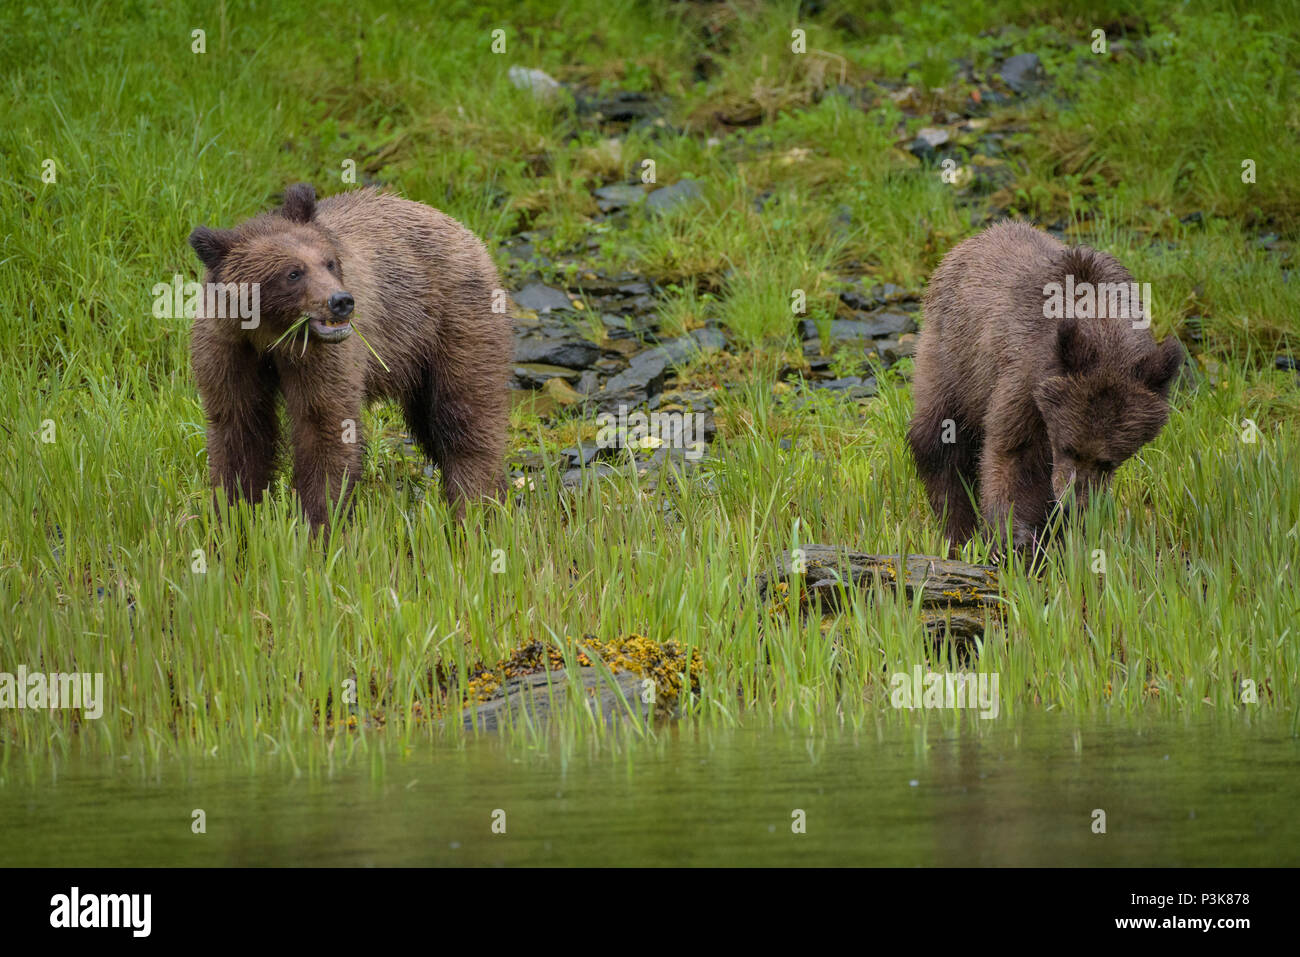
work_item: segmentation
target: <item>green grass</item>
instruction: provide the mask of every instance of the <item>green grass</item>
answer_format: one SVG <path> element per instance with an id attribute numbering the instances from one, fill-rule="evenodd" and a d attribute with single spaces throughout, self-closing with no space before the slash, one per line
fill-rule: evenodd
<path id="1" fill-rule="evenodd" d="M 1197 4 L 1119 4 L 1094 18 L 1086 5 L 966 4 L 955 14 L 856 11 L 861 30 L 839 22 L 836 4 L 808 21 L 809 47 L 835 55 L 813 63 L 788 54 L 795 5 L 646 3 L 610 10 L 589 3 L 466 5 L 431 24 L 371 3 L 170 8 L 85 6 L 2 14 L 0 170 L 0 406 L 8 410 L 0 443 L 0 669 L 105 671 L 110 697 L 104 718 L 77 728 L 69 716 L 0 711 L 1 752 L 218 753 L 313 762 L 337 740 L 316 722 L 321 705 L 355 675 L 363 722 L 339 747 L 464 738 L 413 717 L 434 670 L 490 662 L 533 640 L 560 645 L 572 661 L 572 637 L 673 639 L 704 657 L 700 693 L 682 703 L 686 723 L 827 728 L 925 719 L 888 707 L 888 677 L 931 656 L 915 611 L 901 602 L 858 603 L 830 623 L 771 615 L 743 586 L 781 551 L 806 541 L 937 554 L 944 547 L 902 440 L 911 400 L 901 367 L 860 407 L 821 396 L 806 410 L 772 382 L 792 339 L 791 290 L 804 288 L 812 317 L 829 316 L 840 276 L 858 274 L 915 288 L 986 208 L 902 151 L 904 117 L 886 95 L 864 110 L 831 93 L 842 61 L 851 83 L 904 79 L 941 98 L 959 55 L 986 69 L 1011 52 L 1039 51 L 1061 96 L 994 109 L 990 128 L 1022 128 L 1008 147 L 1006 205 L 1115 253 L 1154 286 L 1158 334 L 1198 332 L 1215 377 L 1177 393 L 1172 419 L 1038 577 L 1013 567 L 1003 579 L 1008 616 L 988 633 L 976 667 L 1001 674 L 1003 716 L 1044 709 L 1154 715 L 1300 713 L 1296 691 L 1300 540 L 1300 403 L 1294 374 L 1272 370 L 1273 356 L 1300 343 L 1293 249 L 1296 236 L 1298 14 L 1282 3 L 1256 21 L 1208 12 Z M 333 193 L 346 159 L 407 195 L 441 207 L 496 244 L 519 228 L 548 229 L 556 261 L 631 270 L 673 285 L 661 303 L 670 332 L 720 318 L 744 352 L 705 362 L 684 380 L 732 382 L 719 401 L 720 438 L 703 472 L 648 492 L 635 478 L 604 480 L 573 496 L 534 490 L 452 526 L 436 490 L 404 456 L 393 409 L 366 413 L 371 447 L 353 521 L 323 549 L 309 540 L 283 481 L 265 506 L 218 521 L 209 509 L 201 407 L 189 375 L 185 323 L 151 316 L 152 284 L 198 273 L 185 237 L 195 224 L 229 225 L 268 206 L 287 183 L 306 179 Z M 515 62 L 598 87 L 647 89 L 672 102 L 665 128 L 630 132 L 616 150 L 566 109 L 540 108 L 505 79 Z M 703 201 L 663 217 L 636 212 L 584 259 L 592 188 L 637 176 L 645 157 L 655 158 L 660 184 L 696 178 Z M 1151 55 L 1083 64 L 1094 23 L 1146 21 Z M 513 419 L 512 450 L 561 448 L 593 421 L 546 426 L 521 409 Z M 516 729 L 526 741 L 548 734 L 605 744 L 615 739 L 575 705 L 548 730 Z M 706 118 L 749 99 L 763 110 L 763 125 L 731 132 Z M 490 53 L 490 30 L 508 29 L 508 55 Z M 1239 181 L 1242 157 L 1257 159 L 1257 183 Z M 1239 702 L 1243 678 L 1259 685 L 1258 705 Z M 193 28 L 207 29 L 207 54 L 189 52 Z M 1259 424 L 1258 442 L 1242 442 L 1242 419 Z M 58 182 L 41 182 L 44 159 L 54 159 Z"/>

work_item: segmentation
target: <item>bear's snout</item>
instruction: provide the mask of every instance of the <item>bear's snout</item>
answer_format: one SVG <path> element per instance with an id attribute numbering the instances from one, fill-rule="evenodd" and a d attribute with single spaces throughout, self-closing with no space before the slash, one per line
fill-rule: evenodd
<path id="1" fill-rule="evenodd" d="M 344 320 L 350 316 L 354 308 L 354 299 L 350 293 L 343 291 L 339 291 L 332 294 L 328 301 L 329 310 L 334 317 Z"/>

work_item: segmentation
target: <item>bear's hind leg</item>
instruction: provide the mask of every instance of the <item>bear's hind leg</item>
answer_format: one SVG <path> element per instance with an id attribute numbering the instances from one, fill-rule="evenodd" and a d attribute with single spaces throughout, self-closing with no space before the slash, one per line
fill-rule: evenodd
<path id="1" fill-rule="evenodd" d="M 507 411 L 504 389 L 496 391 L 490 388 L 476 390 L 467 383 L 459 385 L 427 370 L 419 385 L 404 401 L 403 408 L 408 428 L 421 449 L 439 469 L 445 493 L 458 518 L 463 517 L 466 502 L 500 497 L 505 487 L 504 460 Z"/>
<path id="2" fill-rule="evenodd" d="M 972 496 L 977 490 L 978 466 L 981 437 L 978 432 L 962 426 L 954 413 L 936 404 L 923 404 L 916 410 L 908 430 L 908 442 L 934 512 L 944 519 L 946 533 L 954 550 L 970 539 L 974 532 L 977 520 Z"/>

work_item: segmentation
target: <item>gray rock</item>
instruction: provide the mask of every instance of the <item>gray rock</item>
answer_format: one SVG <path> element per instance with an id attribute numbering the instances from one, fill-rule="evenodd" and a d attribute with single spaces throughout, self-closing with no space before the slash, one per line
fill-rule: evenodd
<path id="1" fill-rule="evenodd" d="M 950 136 L 947 130 L 936 128 L 922 128 L 908 148 L 911 153 L 924 161 L 937 157 L 943 146 L 949 142 Z"/>
<path id="2" fill-rule="evenodd" d="M 728 347 L 728 339 L 724 330 L 716 327 L 705 327 L 691 331 L 690 336 L 695 339 L 701 352 L 707 353 L 724 350 Z"/>
<path id="3" fill-rule="evenodd" d="M 569 465 L 573 468 L 581 468 L 593 462 L 601 450 L 593 443 L 592 444 L 580 445 L 562 450 L 560 454 L 568 459 Z"/>
<path id="4" fill-rule="evenodd" d="M 727 339 L 724 331 L 714 328 L 701 328 L 693 331 L 688 335 L 664 341 L 653 347 L 635 355 L 632 359 L 632 363 L 647 362 L 660 358 L 670 366 L 680 366 L 704 354 L 718 351 L 726 347 Z"/>
<path id="5" fill-rule="evenodd" d="M 594 191 L 598 206 L 602 212 L 611 212 L 644 202 L 648 194 L 639 186 L 627 184 L 616 184 L 600 188 Z"/>
<path id="6" fill-rule="evenodd" d="M 600 376 L 595 370 L 586 370 L 581 375 L 575 387 L 576 391 L 584 395 L 589 395 L 595 392 L 599 389 L 600 381 Z"/>
<path id="7" fill-rule="evenodd" d="M 598 461 L 593 463 L 588 466 L 570 469 L 565 472 L 561 479 L 562 484 L 569 487 L 574 487 L 601 477 L 618 474 L 619 469 L 610 463 Z"/>
<path id="8" fill-rule="evenodd" d="M 1033 53 L 1026 53 L 1010 57 L 1002 63 L 998 71 L 1004 82 L 1014 91 L 1023 95 L 1033 92 L 1047 79 L 1039 57 Z"/>
<path id="9" fill-rule="evenodd" d="M 549 380 L 555 378 L 561 378 L 571 384 L 579 379 L 580 375 L 578 371 L 564 367 L 539 363 L 517 363 L 514 367 L 514 375 L 517 383 L 523 388 L 535 389 L 540 388 Z"/>
<path id="10" fill-rule="evenodd" d="M 942 146 L 948 142 L 950 138 L 950 134 L 946 129 L 940 128 L 923 128 L 918 131 L 916 138 L 919 141 L 935 149 Z"/>
<path id="11" fill-rule="evenodd" d="M 832 320 L 830 324 L 830 339 L 833 344 L 893 336 L 915 330 L 916 326 L 915 320 L 909 314 L 893 311 L 888 311 L 869 315 L 859 320 Z M 798 324 L 798 330 L 801 337 L 806 340 L 814 340 L 820 338 L 816 323 L 812 320 L 801 320 Z"/>
<path id="12" fill-rule="evenodd" d="M 604 389 L 594 395 L 600 411 L 616 412 L 620 405 L 636 406 L 659 394 L 663 389 L 668 361 L 665 355 L 656 351 L 657 347 L 633 356 L 628 368 L 607 380 Z"/>
<path id="13" fill-rule="evenodd" d="M 575 369 L 585 369 L 602 354 L 598 346 L 584 339 L 574 338 L 561 340 L 551 339 L 530 339 L 519 340 L 516 344 L 515 357 L 516 363 L 538 363 Z"/>
<path id="14" fill-rule="evenodd" d="M 641 91 L 615 91 L 613 94 L 599 98 L 590 98 L 580 95 L 577 99 L 578 113 L 600 123 L 629 123 L 654 117 L 662 113 L 661 104 Z"/>
<path id="15" fill-rule="evenodd" d="M 573 305 L 567 294 L 562 291 L 537 282 L 528 284 L 513 295 L 513 299 L 520 308 L 534 310 L 540 313 L 548 312 L 554 310 L 573 310 Z"/>
<path id="16" fill-rule="evenodd" d="M 903 340 L 890 338 L 876 341 L 876 352 L 887 365 L 891 365 L 901 358 L 914 355 L 916 350 L 915 339 Z"/>
<path id="17" fill-rule="evenodd" d="M 857 289 L 848 289 L 839 294 L 840 301 L 850 308 L 859 311 L 866 312 L 882 304 L 883 300 L 879 299 L 873 294 Z"/>
<path id="18" fill-rule="evenodd" d="M 509 68 L 507 74 L 510 81 L 516 88 L 530 91 L 537 100 L 544 102 L 552 102 L 557 99 L 564 86 L 540 69 L 528 68 L 516 65 Z"/>
<path id="19" fill-rule="evenodd" d="M 658 189 L 649 195 L 647 199 L 647 207 L 656 212 L 663 212 L 700 199 L 702 194 L 698 184 L 694 180 L 684 179 L 672 185 Z"/>
<path id="20" fill-rule="evenodd" d="M 861 377 L 857 376 L 850 376 L 817 383 L 812 387 L 819 389 L 835 391 L 847 390 L 852 387 L 861 385 L 862 381 Z"/>

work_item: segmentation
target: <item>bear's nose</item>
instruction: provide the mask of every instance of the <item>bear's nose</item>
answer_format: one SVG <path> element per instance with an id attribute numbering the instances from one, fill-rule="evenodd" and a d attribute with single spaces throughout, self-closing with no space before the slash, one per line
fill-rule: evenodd
<path id="1" fill-rule="evenodd" d="M 331 313 L 338 318 L 346 318 L 352 313 L 354 306 L 354 300 L 350 293 L 340 291 L 331 295 L 328 304 Z"/>

